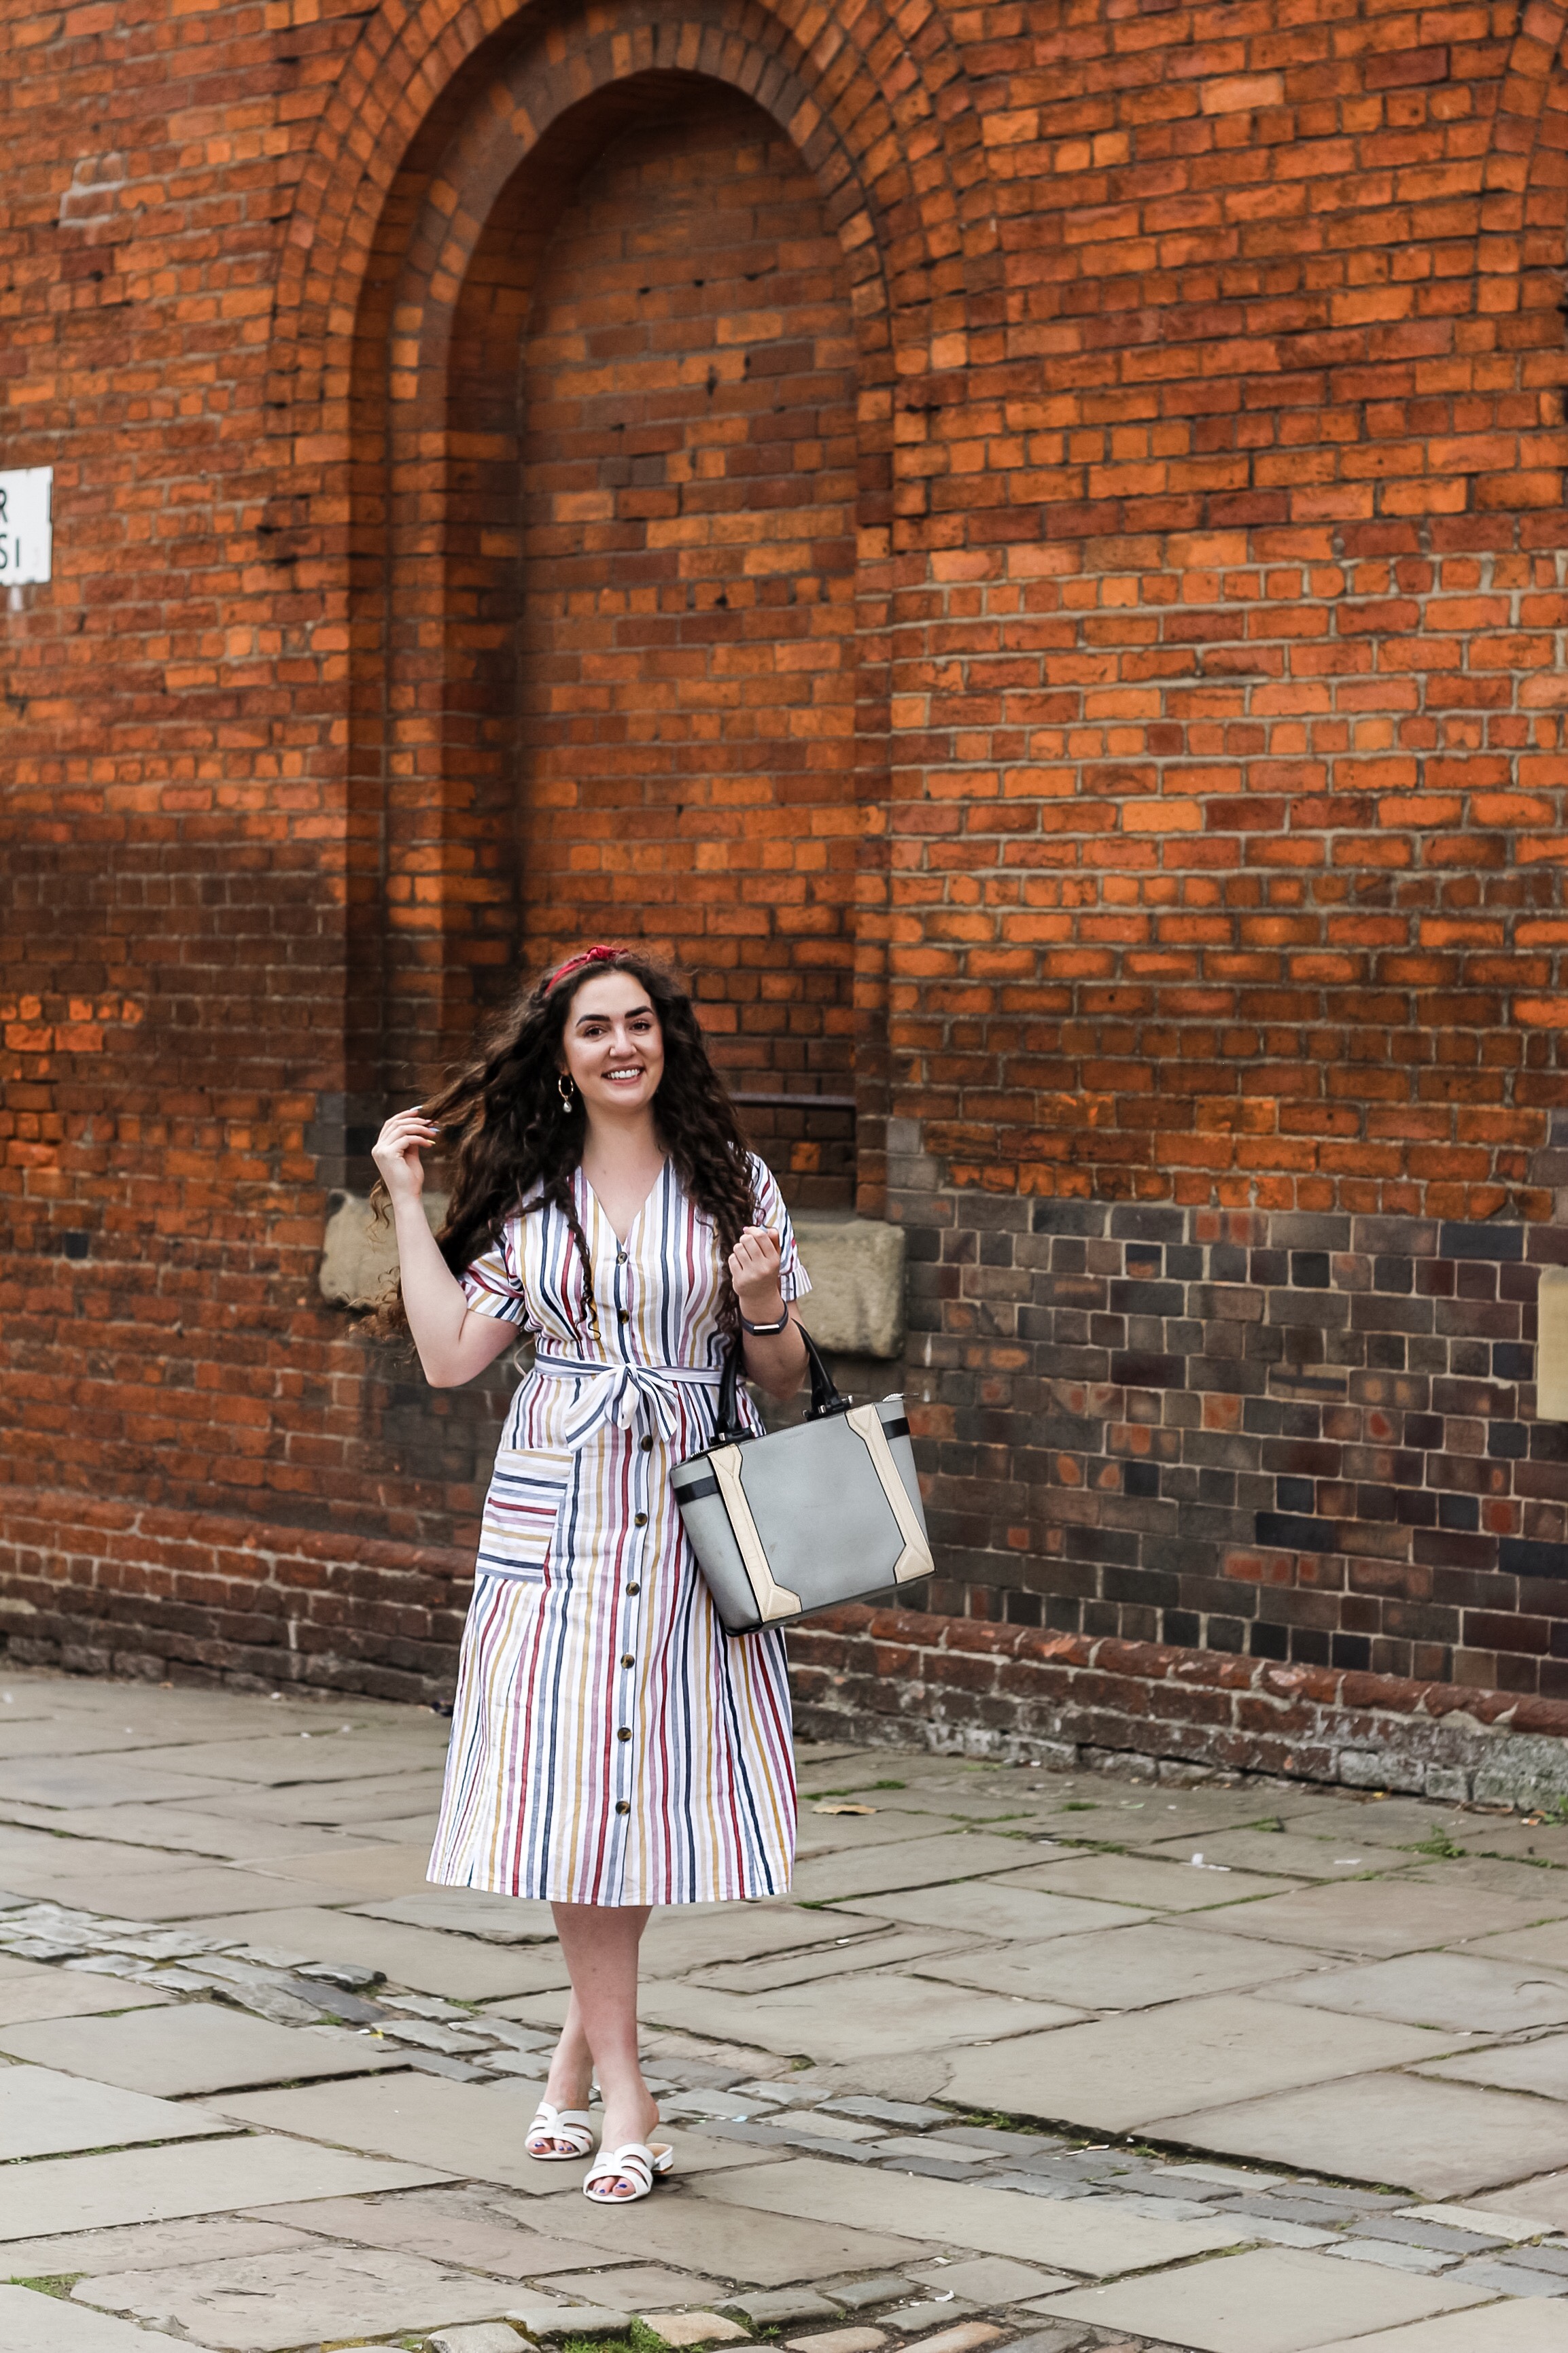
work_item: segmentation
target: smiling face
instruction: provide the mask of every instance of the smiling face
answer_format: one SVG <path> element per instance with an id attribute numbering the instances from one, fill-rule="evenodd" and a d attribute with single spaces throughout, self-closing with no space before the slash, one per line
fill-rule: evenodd
<path id="1" fill-rule="evenodd" d="M 579 1091 L 589 1113 L 622 1117 L 647 1110 L 656 1095 L 664 1070 L 663 1039 L 658 1015 L 642 983 L 626 972 L 613 972 L 589 978 L 577 989 L 568 1011 L 562 1039 L 562 1067 Z"/>

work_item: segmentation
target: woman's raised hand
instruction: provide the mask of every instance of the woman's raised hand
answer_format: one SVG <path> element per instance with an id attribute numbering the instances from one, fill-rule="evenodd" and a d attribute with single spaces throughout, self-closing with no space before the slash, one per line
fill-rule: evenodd
<path id="1" fill-rule="evenodd" d="M 418 1200 L 422 1193 L 424 1172 L 420 1155 L 422 1148 L 435 1145 L 440 1131 L 416 1108 L 395 1114 L 383 1125 L 371 1155 L 393 1202 Z"/>
<path id="2" fill-rule="evenodd" d="M 784 1312 L 780 1281 L 781 1249 L 777 1236 L 767 1229 L 750 1226 L 743 1229 L 727 1264 L 740 1313 L 750 1321 L 763 1323 L 775 1322 Z"/>

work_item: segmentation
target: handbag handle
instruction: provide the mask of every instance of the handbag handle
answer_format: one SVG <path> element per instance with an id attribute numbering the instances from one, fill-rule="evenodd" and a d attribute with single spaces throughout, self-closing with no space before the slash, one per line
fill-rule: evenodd
<path id="1" fill-rule="evenodd" d="M 738 1389 L 743 1353 L 743 1339 L 737 1337 L 726 1363 L 720 1395 L 715 1429 L 710 1444 L 715 1446 L 736 1442 L 755 1435 L 742 1424 L 738 1409 Z M 817 1345 L 802 1324 L 795 1324 L 806 1347 L 811 1385 L 811 1400 L 805 1418 L 809 1421 L 851 1409 L 852 1399 L 837 1390 Z"/>

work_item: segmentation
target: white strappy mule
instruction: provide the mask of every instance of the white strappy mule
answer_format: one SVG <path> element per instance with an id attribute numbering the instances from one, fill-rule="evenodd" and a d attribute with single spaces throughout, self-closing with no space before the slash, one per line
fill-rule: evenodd
<path id="1" fill-rule="evenodd" d="M 584 2179 L 583 2193 L 595 2203 L 627 2204 L 649 2195 L 655 2178 L 665 2176 L 673 2168 L 674 2149 L 668 2146 L 654 2147 L 643 2142 L 628 2142 L 613 2150 L 604 2148 Z M 625 2179 L 633 2185 L 629 2192 L 622 2195 L 612 2189 L 595 2189 L 595 2183 L 615 2181 Z"/>
<path id="2" fill-rule="evenodd" d="M 593 2148 L 594 2134 L 589 2112 L 558 2108 L 549 2102 L 542 2100 L 524 2138 L 527 2154 L 537 2161 L 575 2161 L 588 2155 Z M 535 2147 L 537 2141 L 563 2142 L 566 2147 Z"/>

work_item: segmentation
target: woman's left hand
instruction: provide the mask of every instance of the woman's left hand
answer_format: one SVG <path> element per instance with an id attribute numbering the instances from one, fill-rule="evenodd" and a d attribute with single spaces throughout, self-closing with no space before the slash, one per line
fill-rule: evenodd
<path id="1" fill-rule="evenodd" d="M 784 1312 L 780 1283 L 781 1251 L 777 1236 L 766 1229 L 752 1226 L 744 1229 L 728 1261 L 729 1272 L 740 1312 L 749 1322 L 776 1323 Z"/>

